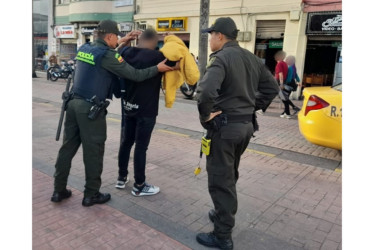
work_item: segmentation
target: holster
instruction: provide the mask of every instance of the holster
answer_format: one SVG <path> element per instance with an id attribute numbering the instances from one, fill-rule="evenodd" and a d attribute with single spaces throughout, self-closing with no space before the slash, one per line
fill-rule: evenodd
<path id="1" fill-rule="evenodd" d="M 227 115 L 225 114 L 221 114 L 217 116 L 216 116 L 211 120 L 207 122 L 201 122 L 201 124 L 205 129 L 213 131 L 219 131 L 222 126 L 227 126 Z"/>
<path id="2" fill-rule="evenodd" d="M 88 118 L 92 120 L 95 120 L 101 112 L 106 110 L 110 103 L 109 101 L 100 101 L 95 95 L 91 100 L 92 104 L 93 102 L 94 104 L 90 109 L 90 110 L 88 114 Z"/>

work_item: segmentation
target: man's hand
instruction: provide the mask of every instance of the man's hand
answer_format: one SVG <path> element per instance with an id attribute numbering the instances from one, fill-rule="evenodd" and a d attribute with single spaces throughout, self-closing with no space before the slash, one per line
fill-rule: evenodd
<path id="1" fill-rule="evenodd" d="M 177 61 L 175 66 L 173 66 L 173 70 L 180 70 L 180 61 Z"/>
<path id="2" fill-rule="evenodd" d="M 167 65 L 164 63 L 168 60 L 166 59 L 164 60 L 157 65 L 158 71 L 161 72 L 165 72 L 174 70 L 174 68 Z"/>
<path id="3" fill-rule="evenodd" d="M 138 38 L 138 36 L 142 34 L 142 31 L 136 30 L 129 32 L 128 34 L 120 39 L 119 38 L 118 44 L 122 45 L 123 46 L 128 46 L 129 42 Z"/>
<path id="4" fill-rule="evenodd" d="M 211 120 L 215 117 L 221 114 L 223 112 L 221 111 L 215 111 L 217 112 L 210 113 L 210 115 L 209 119 L 208 119 L 204 122 L 209 122 Z"/>

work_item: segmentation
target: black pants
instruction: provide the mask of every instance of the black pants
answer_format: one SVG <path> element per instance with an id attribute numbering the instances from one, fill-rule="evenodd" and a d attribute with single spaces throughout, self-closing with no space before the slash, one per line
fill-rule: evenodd
<path id="1" fill-rule="evenodd" d="M 284 110 L 283 114 L 290 115 L 290 107 L 291 105 L 294 109 L 295 106 L 289 98 L 289 97 L 291 93 L 284 90 L 282 91 L 287 100 L 282 100 L 282 101 L 284 105 Z"/>
<path id="2" fill-rule="evenodd" d="M 74 99 L 69 102 L 67 107 L 64 128 L 63 143 L 59 151 L 56 163 L 55 165 L 54 184 L 55 191 L 60 192 L 66 188 L 68 178 L 71 167 L 72 160 L 81 144 L 83 147 L 83 159 L 85 167 L 85 171 L 86 181 L 84 193 L 84 197 L 92 197 L 98 192 L 101 186 L 101 175 L 103 168 L 103 163 L 104 149 L 106 138 L 106 111 L 101 112 L 95 120 L 90 120 L 88 117 L 88 113 L 93 104 L 81 99 Z"/>
<path id="3" fill-rule="evenodd" d="M 235 213 L 236 215 L 238 205 L 236 189 L 236 183 L 239 177 L 239 172 L 238 170 L 241 156 L 245 150 L 254 131 L 252 122 L 247 122 L 245 123 L 228 123 L 228 125 L 223 127 L 217 132 L 208 131 L 209 135 L 211 132 L 211 152 L 207 159 L 208 187 L 210 195 L 212 199 L 217 216 L 214 223 L 214 232 L 218 237 L 225 238 L 231 237 L 232 230 L 235 224 Z"/>
<path id="4" fill-rule="evenodd" d="M 135 142 L 134 163 L 134 176 L 136 184 L 140 184 L 144 183 L 146 178 L 145 174 L 146 158 L 146 152 L 148 148 L 150 141 L 152 132 L 156 122 L 156 117 L 130 117 L 126 115 L 122 116 L 121 129 L 121 139 L 119 153 L 118 157 L 119 171 L 119 176 L 124 177 L 128 175 L 128 164 L 130 156 L 131 148 Z"/>

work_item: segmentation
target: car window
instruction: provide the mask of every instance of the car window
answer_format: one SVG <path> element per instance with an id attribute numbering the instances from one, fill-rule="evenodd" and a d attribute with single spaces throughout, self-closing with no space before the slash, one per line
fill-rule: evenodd
<path id="1" fill-rule="evenodd" d="M 339 83 L 333 86 L 331 87 L 334 89 L 338 91 L 342 92 L 342 83 Z"/>

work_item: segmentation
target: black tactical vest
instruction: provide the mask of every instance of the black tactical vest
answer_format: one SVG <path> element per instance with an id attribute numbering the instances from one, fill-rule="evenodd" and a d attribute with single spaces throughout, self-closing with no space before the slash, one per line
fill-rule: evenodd
<path id="1" fill-rule="evenodd" d="M 77 62 L 76 66 L 76 70 L 74 78 L 74 84 L 72 89 L 74 93 L 80 96 L 85 98 L 90 99 L 94 96 L 96 96 L 103 101 L 108 98 L 111 99 L 112 97 L 112 82 L 116 80 L 116 76 L 112 73 L 101 67 L 101 61 L 108 49 L 108 47 L 102 46 L 103 47 L 96 46 L 89 44 L 84 44 L 79 48 L 76 58 Z"/>

